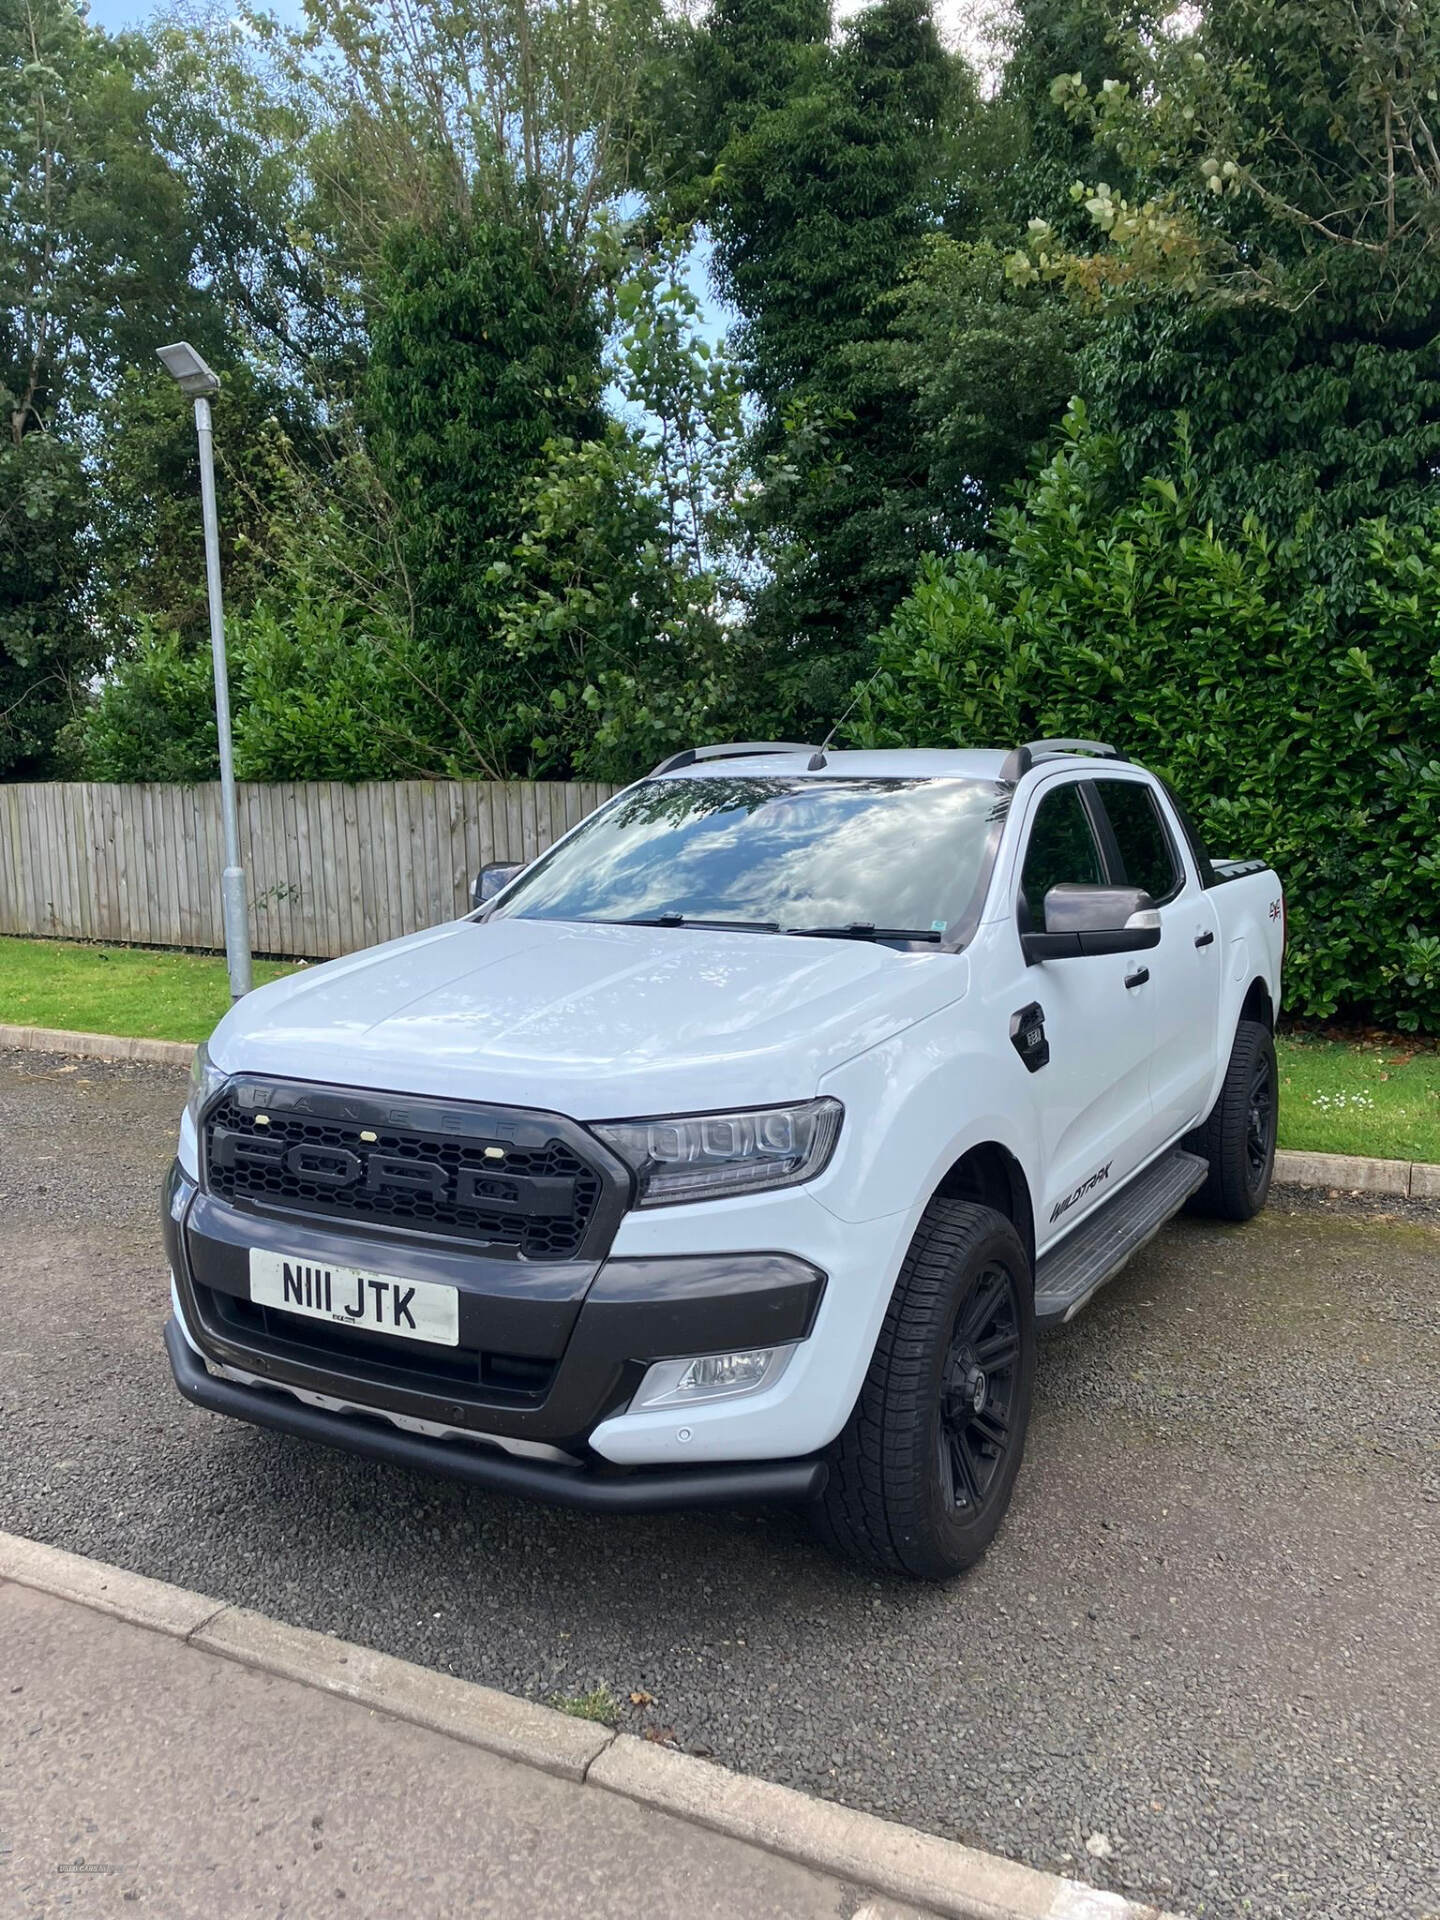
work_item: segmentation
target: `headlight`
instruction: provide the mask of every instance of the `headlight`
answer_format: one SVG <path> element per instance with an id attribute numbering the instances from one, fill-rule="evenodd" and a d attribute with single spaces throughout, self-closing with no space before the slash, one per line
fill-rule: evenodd
<path id="1" fill-rule="evenodd" d="M 656 1206 L 792 1186 L 816 1177 L 828 1162 L 839 1132 L 844 1109 L 838 1099 L 821 1098 L 790 1106 L 709 1114 L 650 1118 L 596 1124 L 590 1129 L 628 1164 L 636 1175 L 638 1205 Z"/>
<path id="2" fill-rule="evenodd" d="M 186 1111 L 198 1131 L 203 1110 L 229 1077 L 212 1063 L 206 1045 L 202 1042 L 196 1049 L 191 1069 L 190 1088 Z"/>

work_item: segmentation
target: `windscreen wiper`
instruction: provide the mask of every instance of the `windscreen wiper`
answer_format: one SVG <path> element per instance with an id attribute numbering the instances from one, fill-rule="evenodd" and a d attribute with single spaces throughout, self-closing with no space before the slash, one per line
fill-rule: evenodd
<path id="1" fill-rule="evenodd" d="M 921 942 L 939 944 L 944 936 L 939 929 L 903 929 L 878 927 L 871 923 L 854 922 L 843 926 L 788 928 L 786 932 L 794 936 L 860 940 L 881 942 L 894 941 Z"/>
<path id="2" fill-rule="evenodd" d="M 624 920 L 620 924 L 656 927 L 691 928 L 706 930 L 725 930 L 764 933 L 779 933 L 779 922 L 694 916 L 673 912 L 651 917 L 637 917 Z"/>

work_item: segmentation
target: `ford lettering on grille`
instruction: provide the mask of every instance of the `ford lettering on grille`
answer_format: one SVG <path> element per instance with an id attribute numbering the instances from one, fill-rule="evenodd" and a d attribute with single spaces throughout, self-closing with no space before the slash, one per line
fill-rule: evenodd
<path id="1" fill-rule="evenodd" d="M 305 1142 L 286 1148 L 277 1140 L 216 1125 L 211 1134 L 212 1166 L 229 1171 L 249 1167 L 286 1172 L 301 1180 L 335 1192 L 361 1184 L 370 1193 L 424 1194 L 438 1200 L 451 1198 L 458 1207 L 512 1210 L 526 1215 L 560 1217 L 574 1210 L 576 1183 L 573 1177 L 510 1176 L 464 1166 L 453 1174 L 440 1162 L 406 1158 L 373 1151 L 364 1156 L 348 1148 Z"/>
<path id="2" fill-rule="evenodd" d="M 401 1128 L 367 1129 L 363 1119 L 274 1109 L 257 1115 L 252 1098 L 225 1096 L 206 1122 L 206 1174 L 210 1189 L 223 1199 L 262 1210 L 344 1217 L 508 1249 L 526 1259 L 565 1259 L 576 1254 L 600 1196 L 600 1180 L 566 1141 L 530 1128 L 523 1147 L 496 1128 L 498 1144 L 468 1133 L 444 1137 Z"/>

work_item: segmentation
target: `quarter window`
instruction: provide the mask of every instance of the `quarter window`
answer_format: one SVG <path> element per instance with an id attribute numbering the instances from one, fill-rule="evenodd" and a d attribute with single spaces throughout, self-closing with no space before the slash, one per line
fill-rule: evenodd
<path id="1" fill-rule="evenodd" d="M 1021 926 L 1043 931 L 1044 897 L 1051 887 L 1062 883 L 1099 884 L 1104 879 L 1099 851 L 1081 795 L 1079 782 L 1066 784 L 1043 796 L 1032 823 L 1021 879 Z"/>
<path id="2" fill-rule="evenodd" d="M 1131 886 L 1143 888 L 1157 904 L 1171 898 L 1181 889 L 1184 877 L 1167 830 L 1150 789 L 1138 781 L 1101 781 L 1096 783 L 1110 821 L 1121 858 L 1124 874 L 1116 877 Z"/>

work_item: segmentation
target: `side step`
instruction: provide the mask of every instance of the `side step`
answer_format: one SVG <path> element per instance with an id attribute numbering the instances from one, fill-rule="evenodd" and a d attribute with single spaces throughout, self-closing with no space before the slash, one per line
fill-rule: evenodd
<path id="1" fill-rule="evenodd" d="M 1067 1322 L 1123 1265 L 1171 1219 L 1207 1178 L 1208 1164 L 1202 1157 L 1177 1148 L 1148 1168 L 1144 1173 L 1105 1202 L 1080 1226 L 1037 1262 L 1035 1307 L 1037 1324 L 1043 1327 Z"/>

